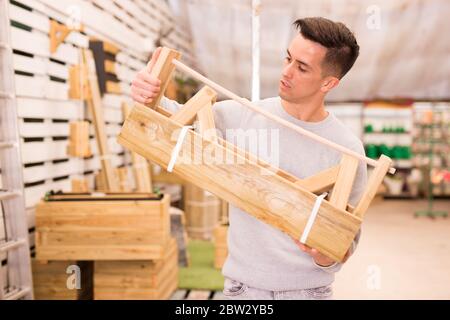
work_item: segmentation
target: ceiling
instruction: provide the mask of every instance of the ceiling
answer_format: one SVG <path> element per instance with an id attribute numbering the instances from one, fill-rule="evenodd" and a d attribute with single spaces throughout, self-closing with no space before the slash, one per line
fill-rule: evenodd
<path id="1" fill-rule="evenodd" d="M 320 16 L 345 23 L 356 35 L 360 48 L 360 56 L 349 74 L 344 77 L 339 87 L 329 94 L 328 101 L 360 101 L 381 98 L 389 99 L 400 98 L 413 98 L 423 100 L 450 100 L 450 37 L 445 33 L 450 32 L 450 1 L 444 0 L 261 0 L 261 92 L 262 98 L 276 95 L 284 54 L 290 40 L 296 33 L 292 26 L 292 22 L 301 17 Z M 251 93 L 252 61 L 252 11 L 251 0 L 169 0 L 171 7 L 186 31 L 191 33 L 197 66 L 206 76 L 238 94 L 249 98 Z"/>

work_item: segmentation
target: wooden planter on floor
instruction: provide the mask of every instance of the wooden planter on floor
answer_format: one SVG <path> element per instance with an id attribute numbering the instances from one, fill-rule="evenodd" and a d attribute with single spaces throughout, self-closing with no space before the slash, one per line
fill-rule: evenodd
<path id="1" fill-rule="evenodd" d="M 32 262 L 32 269 L 34 292 L 34 298 L 37 300 L 91 300 L 93 297 L 93 262 L 87 261 L 51 261 L 45 262 L 34 260 Z M 76 275 L 70 266 L 75 266 L 74 265 L 79 267 L 79 280 L 80 288 L 78 289 L 72 286 L 68 286 L 68 280 L 71 285 L 73 284 L 72 277 Z"/>
<path id="2" fill-rule="evenodd" d="M 76 194 L 67 194 L 53 197 L 54 201 L 41 201 L 36 208 L 36 260 L 140 260 L 161 259 L 164 255 L 164 251 L 170 238 L 170 221 L 169 210 L 170 200 L 168 195 L 159 196 L 152 194 L 141 193 L 143 194 L 110 194 L 99 196 Z"/>
<path id="3" fill-rule="evenodd" d="M 165 250 L 165 254 L 162 260 L 154 261 L 146 261 L 142 260 L 134 261 L 96 261 L 94 273 L 94 300 L 161 300 L 168 299 L 176 289 L 178 285 L 178 258 L 176 240 L 172 238 Z"/>

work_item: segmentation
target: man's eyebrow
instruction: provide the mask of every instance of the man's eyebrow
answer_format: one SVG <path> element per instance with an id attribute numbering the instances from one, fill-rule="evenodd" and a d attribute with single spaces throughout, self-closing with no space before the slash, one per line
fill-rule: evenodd
<path id="1" fill-rule="evenodd" d="M 310 68 L 310 67 L 311 66 L 306 63 L 300 60 L 298 60 L 296 59 L 295 61 L 304 66 Z M 291 56 L 291 55 L 288 49 L 287 48 L 287 53 L 290 58 Z"/>

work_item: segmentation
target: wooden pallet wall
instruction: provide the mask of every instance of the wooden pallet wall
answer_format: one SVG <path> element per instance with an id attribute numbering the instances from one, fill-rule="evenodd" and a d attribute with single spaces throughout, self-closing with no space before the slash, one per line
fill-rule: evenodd
<path id="1" fill-rule="evenodd" d="M 123 102 L 132 103 L 130 96 L 130 84 L 137 71 L 144 67 L 148 59 L 148 43 L 153 43 L 158 37 L 159 32 L 173 26 L 174 30 L 161 44 L 175 48 L 183 53 L 183 59 L 187 64 L 194 65 L 190 38 L 177 26 L 166 1 L 162 0 L 20 0 L 11 0 L 10 11 L 12 34 L 19 128 L 21 141 L 22 165 L 25 187 L 25 200 L 29 219 L 30 243 L 33 250 L 34 244 L 34 207 L 46 191 L 53 189 L 71 191 L 71 178 L 86 178 L 91 188 L 94 183 L 94 177 L 100 168 L 94 128 L 90 128 L 90 138 L 93 157 L 88 159 L 81 159 L 70 157 L 65 153 L 69 137 L 69 122 L 76 120 L 91 119 L 84 104 L 77 100 L 71 100 L 68 95 L 70 67 L 79 64 L 80 50 L 89 46 L 89 37 L 95 37 L 109 42 L 120 48 L 115 67 L 123 95 L 105 94 L 103 98 L 104 113 L 109 147 L 113 155 L 113 166 L 130 166 L 131 158 L 115 140 L 123 121 L 121 106 Z M 54 54 L 50 54 L 50 20 L 66 23 L 71 15 L 79 16 L 84 27 L 84 32 L 71 32 Z M 0 258 L 1 265 L 0 276 L 5 277 L 7 270 L 7 256 L 3 254 Z M 4 240 L 3 215 L 0 207 L 0 242 Z"/>

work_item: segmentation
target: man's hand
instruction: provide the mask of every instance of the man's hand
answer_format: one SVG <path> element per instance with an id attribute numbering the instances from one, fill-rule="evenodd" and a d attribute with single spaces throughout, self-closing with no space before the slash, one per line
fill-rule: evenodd
<path id="1" fill-rule="evenodd" d="M 151 76 L 151 72 L 161 51 L 161 47 L 159 46 L 153 54 L 150 61 L 146 67 L 137 74 L 135 78 L 132 82 L 131 88 L 132 96 L 133 100 L 139 103 L 143 104 L 147 104 L 152 102 L 155 97 L 159 94 L 161 82 L 158 78 Z"/>
<path id="2" fill-rule="evenodd" d="M 321 253 L 316 249 L 310 247 L 302 243 L 298 240 L 293 238 L 294 241 L 300 249 L 304 252 L 309 254 L 314 260 L 317 265 L 324 267 L 328 267 L 337 262 Z M 343 260 L 343 263 L 346 262 L 350 255 L 350 249 L 346 254 Z"/>

